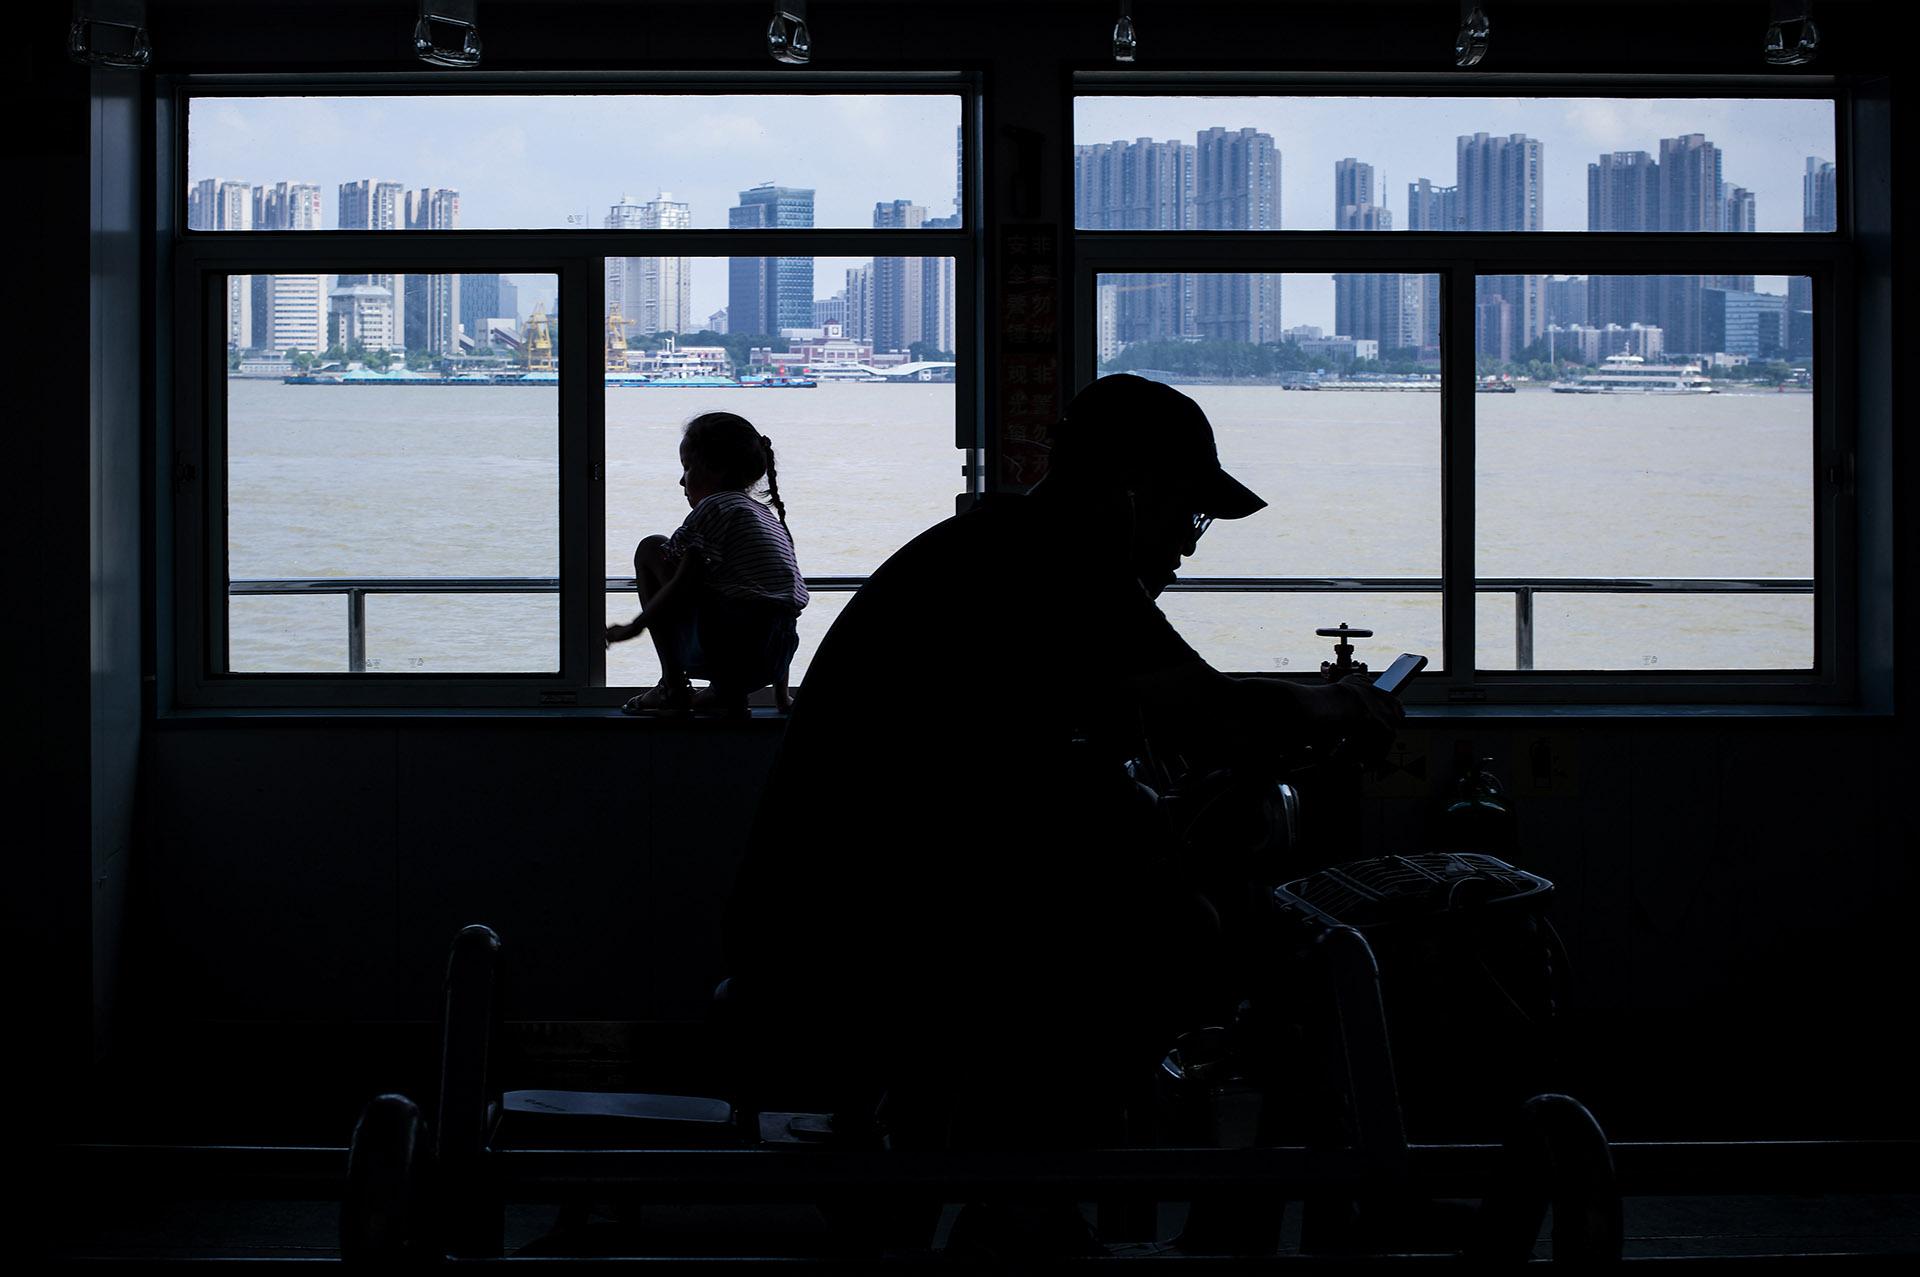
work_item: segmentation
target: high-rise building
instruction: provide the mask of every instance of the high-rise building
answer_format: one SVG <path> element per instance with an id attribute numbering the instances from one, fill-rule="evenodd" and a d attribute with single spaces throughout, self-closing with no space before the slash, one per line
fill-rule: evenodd
<path id="1" fill-rule="evenodd" d="M 255 230 L 317 230 L 322 228 L 322 196 L 318 184 L 281 181 L 270 187 L 263 185 L 256 189 L 254 222 Z"/>
<path id="2" fill-rule="evenodd" d="M 921 293 L 921 338 L 932 350 L 951 353 L 957 349 L 957 321 L 956 260 L 946 256 L 920 258 L 923 279 Z M 930 219 L 924 225 L 930 229 L 956 229 L 961 225 L 958 214 L 947 217 Z"/>
<path id="3" fill-rule="evenodd" d="M 610 315 L 617 306 L 629 334 L 691 331 L 694 320 L 691 301 L 692 261 L 686 257 L 653 256 L 606 259 L 606 301 Z M 670 230 L 691 229 L 692 221 L 689 204 L 673 200 L 670 192 L 660 192 L 652 202 L 636 203 L 625 197 L 610 209 L 604 224 L 610 229 Z"/>
<path id="4" fill-rule="evenodd" d="M 1608 357 L 1624 354 L 1636 355 L 1644 360 L 1657 361 L 1664 353 L 1662 331 L 1658 327 L 1636 324 L 1625 326 L 1610 323 L 1603 326 L 1573 325 L 1553 334 L 1553 353 L 1556 359 L 1567 359 L 1592 365 L 1601 364 Z"/>
<path id="5" fill-rule="evenodd" d="M 393 325 L 392 299 L 387 290 L 370 284 L 342 284 L 334 287 L 328 294 L 330 319 L 329 345 L 337 344 L 344 349 L 357 345 L 366 350 L 392 350 L 398 347 Z"/>
<path id="6" fill-rule="evenodd" d="M 1615 152 L 1589 165 L 1589 230 L 1642 232 L 1753 231 L 1757 226 L 1753 192 L 1723 183 L 1723 153 L 1702 134 L 1690 134 L 1661 140 L 1657 159 L 1645 152 Z M 1684 275 L 1641 276 L 1597 274 L 1590 283 L 1589 312 L 1593 325 L 1650 325 L 1662 328 L 1667 349 L 1679 354 L 1706 353 L 1702 289 L 1751 291 L 1752 277 Z"/>
<path id="7" fill-rule="evenodd" d="M 1438 187 L 1424 177 L 1408 185 L 1408 231 L 1451 231 L 1463 229 L 1457 186 Z M 1440 278 L 1436 273 L 1419 276 L 1421 308 L 1420 346 L 1428 348 L 1438 347 L 1441 310 Z"/>
<path id="8" fill-rule="evenodd" d="M 871 338 L 876 353 L 908 350 L 911 344 L 922 340 L 922 305 L 925 274 L 920 258 L 883 258 L 873 260 L 874 328 Z M 877 229 L 916 229 L 925 225 L 927 210 L 904 199 L 874 205 L 873 226 Z"/>
<path id="9" fill-rule="evenodd" d="M 318 184 L 281 181 L 270 187 L 263 184 L 255 189 L 253 222 L 255 230 L 322 230 L 322 195 Z M 271 330 L 273 276 L 259 275 L 252 278 L 252 346 L 262 349 L 272 349 Z"/>
<path id="10" fill-rule="evenodd" d="M 1549 278 L 1546 287 L 1548 323 L 1564 326 L 1589 323 L 1589 279 L 1584 276 L 1573 276 L 1561 279 Z"/>
<path id="11" fill-rule="evenodd" d="M 729 318 L 728 309 L 723 307 L 709 315 L 706 326 L 708 331 L 723 335 L 729 332 Z"/>
<path id="12" fill-rule="evenodd" d="M 1538 231 L 1544 229 L 1544 182 L 1543 143 L 1518 132 L 1504 137 L 1478 133 L 1459 136 L 1456 141 L 1456 186 L 1461 229 L 1473 231 Z M 1544 334 L 1546 326 L 1545 276 L 1535 275 L 1481 276 L 1477 283 L 1477 302 L 1497 296 L 1508 302 L 1507 322 L 1497 328 L 1507 334 L 1509 353 L 1498 357 L 1508 358 Z"/>
<path id="13" fill-rule="evenodd" d="M 1486 293 L 1475 305 L 1475 348 L 1479 355 L 1503 361 L 1512 360 L 1515 352 L 1513 321 L 1514 309 L 1506 297 L 1497 293 Z"/>
<path id="14" fill-rule="evenodd" d="M 1690 134 L 1660 140 L 1659 177 L 1660 229 L 1670 231 L 1717 231 L 1725 229 L 1725 207 L 1723 173 L 1723 153 L 1702 134 Z"/>
<path id="15" fill-rule="evenodd" d="M 427 351 L 441 356 L 459 353 L 462 277 L 458 275 L 410 275 L 405 277 L 404 344 L 407 349 Z M 459 191 L 442 188 L 422 188 L 405 194 L 406 229 L 412 230 L 452 230 L 459 226 Z"/>
<path id="16" fill-rule="evenodd" d="M 1756 359 L 1776 359 L 1786 354 L 1791 336 L 1785 295 L 1704 286 L 1701 290 L 1701 340 L 1698 353 L 1724 353 Z"/>
<path id="17" fill-rule="evenodd" d="M 1805 162 L 1805 173 L 1803 177 L 1803 231 L 1811 233 L 1833 233 L 1837 227 L 1837 172 L 1834 163 L 1810 155 Z"/>
<path id="18" fill-rule="evenodd" d="M 1653 155 L 1644 151 L 1622 151 L 1602 155 L 1588 166 L 1588 230 L 1593 231 L 1653 231 L 1662 229 L 1660 167 Z M 1598 327 L 1657 322 L 1660 311 L 1659 277 L 1605 274 L 1593 276 L 1589 291 L 1589 314 L 1580 320 Z"/>
<path id="19" fill-rule="evenodd" d="M 1105 368 L 1124 348 L 1118 336 L 1119 287 L 1110 277 L 1103 277 L 1096 289 L 1096 358 L 1100 368 Z"/>
<path id="20" fill-rule="evenodd" d="M 1660 141 L 1660 227 L 1663 231 L 1724 231 L 1726 209 L 1722 151 L 1701 134 L 1689 134 Z M 1658 276 L 1659 306 L 1654 321 L 1664 329 L 1668 349 L 1678 353 L 1710 353 L 1714 348 L 1707 343 L 1704 289 L 1725 288 L 1734 282 L 1717 276 L 1693 275 Z"/>
<path id="21" fill-rule="evenodd" d="M 1811 359 L 1813 352 L 1813 330 L 1811 310 L 1796 310 L 1789 308 L 1786 317 L 1788 333 L 1786 358 L 1794 360 Z"/>
<path id="22" fill-rule="evenodd" d="M 1345 210 L 1374 205 L 1374 167 L 1350 156 L 1336 161 L 1335 169 L 1334 196 L 1335 229 L 1355 229 L 1346 224 L 1350 216 Z"/>
<path id="23" fill-rule="evenodd" d="M 626 333 L 630 335 L 639 332 L 639 317 L 643 306 L 640 287 L 642 258 L 610 257 L 605 260 L 604 300 L 609 317 L 617 312 L 620 316 Z M 623 194 L 620 201 L 611 206 L 602 224 L 610 230 L 644 229 L 643 206 Z"/>
<path id="24" fill-rule="evenodd" d="M 1382 350 L 1421 345 L 1425 327 L 1423 278 L 1399 273 L 1335 274 L 1335 333 L 1376 342 Z M 1336 162 L 1333 226 L 1336 230 L 1391 231 L 1392 221 L 1390 210 L 1374 202 L 1374 168 L 1351 157 Z"/>
<path id="25" fill-rule="evenodd" d="M 188 228 L 198 230 L 246 231 L 254 229 L 254 188 L 248 183 L 211 178 L 196 183 L 188 192 Z M 233 351 L 255 346 L 254 282 L 251 276 L 228 276 L 227 283 L 226 328 L 228 348 Z"/>
<path id="26" fill-rule="evenodd" d="M 464 340 L 477 346 L 488 342 L 488 319 L 513 317 L 511 311 L 503 308 L 500 289 L 501 277 L 496 274 L 469 274 L 461 277 L 460 296 L 460 323 Z"/>
<path id="27" fill-rule="evenodd" d="M 1196 137 L 1194 187 L 1195 228 L 1203 230 L 1281 230 L 1282 159 L 1271 135 L 1249 127 L 1234 131 L 1216 127 L 1201 131 Z M 1209 274 L 1199 276 L 1195 294 L 1195 326 L 1200 336 L 1216 340 L 1262 343 L 1278 340 L 1281 324 L 1281 276 L 1268 274 Z"/>
<path id="28" fill-rule="evenodd" d="M 1422 178 L 1408 185 L 1408 230 L 1413 231 L 1450 231 L 1463 229 L 1457 187 L 1437 187 L 1428 179 Z"/>
<path id="29" fill-rule="evenodd" d="M 1660 205 L 1659 164 L 1650 153 L 1643 151 L 1620 151 L 1601 155 L 1588 166 L 1588 229 L 1646 231 L 1660 228 Z"/>
<path id="30" fill-rule="evenodd" d="M 1837 229 L 1837 173 L 1833 162 L 1809 155 L 1805 161 L 1803 180 L 1803 231 L 1809 233 L 1831 233 Z M 1788 304 L 1789 313 L 1812 312 L 1811 278 L 1796 275 L 1788 280 Z M 1799 342 L 1789 340 L 1792 358 L 1808 357 L 1811 353 L 1811 341 L 1806 342 L 1804 352 Z M 1804 327 L 1811 332 L 1810 319 Z"/>
<path id="31" fill-rule="evenodd" d="M 816 299 L 813 305 L 813 317 L 812 328 L 824 329 L 831 324 L 841 325 L 843 329 L 846 322 L 846 292 L 843 288 L 827 299 Z"/>
<path id="32" fill-rule="evenodd" d="M 774 335 L 784 328 L 810 328 L 813 296 L 813 258 L 805 257 L 753 258 L 735 257 L 729 262 L 729 321 L 732 332 Z M 779 229 L 812 227 L 814 211 L 814 189 L 790 188 L 766 183 L 740 193 L 740 204 L 729 210 L 729 227 L 737 229 Z"/>
<path id="33" fill-rule="evenodd" d="M 406 229 L 406 189 L 403 183 L 374 179 L 363 179 L 358 181 L 341 183 L 338 188 L 338 229 L 397 230 Z"/>
<path id="34" fill-rule="evenodd" d="M 844 336 L 872 343 L 874 327 L 874 273 L 871 264 L 852 267 L 846 271 L 844 292 L 845 298 Z"/>
<path id="35" fill-rule="evenodd" d="M 1732 186 L 1727 189 L 1724 219 L 1724 229 L 1729 232 L 1750 233 L 1757 231 L 1756 202 L 1753 192 L 1742 187 Z"/>
<path id="36" fill-rule="evenodd" d="M 361 180 L 338 184 L 337 225 L 340 230 L 402 230 L 407 228 L 407 194 L 403 183 L 374 179 Z M 393 299 L 394 331 L 399 341 L 409 329 L 406 312 L 406 281 L 402 275 L 342 275 L 335 282 L 340 286 L 368 284 L 387 289 Z"/>
<path id="37" fill-rule="evenodd" d="M 209 177 L 195 183 L 188 193 L 188 229 L 241 231 L 255 229 L 253 213 L 255 200 L 253 186 L 248 183 Z"/>
<path id="38" fill-rule="evenodd" d="M 1195 145 L 1142 138 L 1132 142 L 1119 141 L 1075 146 L 1076 224 L 1083 229 L 1182 230 L 1195 226 Z M 1177 274 L 1115 276 L 1115 331 L 1120 344 L 1197 337 L 1194 315 L 1196 276 Z"/>
<path id="39" fill-rule="evenodd" d="M 330 345 L 327 331 L 328 277 L 320 275 L 279 275 L 271 276 L 269 332 L 268 347 L 277 354 L 292 350 L 319 353 Z"/>

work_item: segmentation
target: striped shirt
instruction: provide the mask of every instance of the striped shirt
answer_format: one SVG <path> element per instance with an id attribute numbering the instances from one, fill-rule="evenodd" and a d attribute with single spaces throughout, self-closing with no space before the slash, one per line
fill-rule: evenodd
<path id="1" fill-rule="evenodd" d="M 797 616 L 810 599 L 799 570 L 789 533 L 771 508 L 740 490 L 726 490 L 703 497 L 669 539 L 665 556 L 677 564 L 683 555 L 696 554 L 703 563 L 705 584 L 723 597 L 747 601 L 769 601 L 789 606 Z"/>

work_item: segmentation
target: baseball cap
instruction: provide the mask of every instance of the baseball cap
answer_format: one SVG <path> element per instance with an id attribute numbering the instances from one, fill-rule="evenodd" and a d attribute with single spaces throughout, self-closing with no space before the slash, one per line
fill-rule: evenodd
<path id="1" fill-rule="evenodd" d="M 1265 507 L 1267 503 L 1221 468 L 1211 424 L 1195 400 L 1166 385 L 1132 374 L 1114 374 L 1094 381 L 1073 398 L 1065 410 L 1056 437 L 1057 451 L 1093 457 L 1147 490 L 1164 493 L 1216 519 L 1241 519 Z"/>

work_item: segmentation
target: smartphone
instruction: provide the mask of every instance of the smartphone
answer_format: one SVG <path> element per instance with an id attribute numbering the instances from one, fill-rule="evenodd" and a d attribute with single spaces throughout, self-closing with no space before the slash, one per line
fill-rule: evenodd
<path id="1" fill-rule="evenodd" d="M 1427 665 L 1428 657 L 1404 652 L 1383 672 L 1374 680 L 1373 685 L 1377 690 L 1391 694 L 1398 694 L 1406 682 Z"/>

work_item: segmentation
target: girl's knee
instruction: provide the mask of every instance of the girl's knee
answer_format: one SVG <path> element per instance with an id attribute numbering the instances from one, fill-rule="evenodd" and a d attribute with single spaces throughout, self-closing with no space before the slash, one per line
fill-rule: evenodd
<path id="1" fill-rule="evenodd" d="M 668 544 L 668 537 L 661 535 L 651 535 L 644 538 L 638 543 L 633 557 L 636 568 L 644 563 L 658 566 L 665 561 L 665 551 Z"/>

